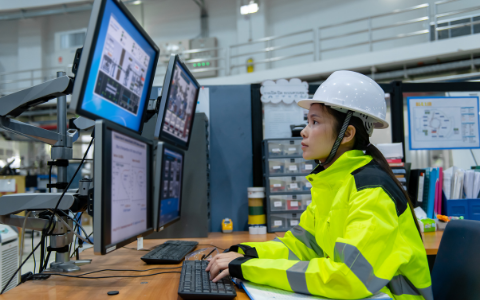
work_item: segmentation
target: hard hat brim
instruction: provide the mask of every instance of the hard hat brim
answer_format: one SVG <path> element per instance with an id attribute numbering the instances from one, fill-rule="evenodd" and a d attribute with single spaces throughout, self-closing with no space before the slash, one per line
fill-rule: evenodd
<path id="1" fill-rule="evenodd" d="M 350 107 L 344 106 L 338 104 L 334 104 L 326 101 L 309 99 L 302 99 L 297 102 L 297 105 L 305 109 L 309 110 L 311 105 L 316 103 L 321 104 L 327 105 L 328 106 L 341 108 L 347 110 L 353 110 L 354 112 L 358 112 L 366 115 L 371 118 L 375 121 L 373 124 L 374 128 L 379 129 L 389 128 L 389 124 L 385 121 L 365 111 L 361 110 L 354 110 Z"/>

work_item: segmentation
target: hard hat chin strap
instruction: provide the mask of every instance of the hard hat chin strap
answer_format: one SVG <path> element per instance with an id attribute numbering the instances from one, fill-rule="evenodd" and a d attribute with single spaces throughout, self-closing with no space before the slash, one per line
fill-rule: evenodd
<path id="1" fill-rule="evenodd" d="M 345 132 L 349 125 L 351 117 L 352 117 L 353 113 L 350 109 L 347 113 L 347 114 L 341 129 L 335 142 L 329 155 L 325 161 L 324 162 L 320 162 L 319 165 L 324 166 L 325 164 L 329 164 L 336 154 L 337 151 L 344 137 Z"/>

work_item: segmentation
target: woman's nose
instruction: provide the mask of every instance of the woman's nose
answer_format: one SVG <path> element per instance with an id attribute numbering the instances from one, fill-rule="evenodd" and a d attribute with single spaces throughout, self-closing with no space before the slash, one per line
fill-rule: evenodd
<path id="1" fill-rule="evenodd" d="M 307 137 L 306 132 L 306 128 L 308 127 L 306 127 L 303 129 L 302 130 L 300 134 L 302 138 L 306 138 Z"/>

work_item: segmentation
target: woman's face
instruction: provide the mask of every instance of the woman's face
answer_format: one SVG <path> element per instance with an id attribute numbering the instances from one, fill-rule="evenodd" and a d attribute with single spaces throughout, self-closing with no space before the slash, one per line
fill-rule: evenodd
<path id="1" fill-rule="evenodd" d="M 306 160 L 310 160 L 317 159 L 323 162 L 328 157 L 335 141 L 336 137 L 333 133 L 334 123 L 335 122 L 334 118 L 322 104 L 312 104 L 308 113 L 308 125 L 302 130 L 301 135 L 303 139 L 302 143 L 303 157 Z"/>

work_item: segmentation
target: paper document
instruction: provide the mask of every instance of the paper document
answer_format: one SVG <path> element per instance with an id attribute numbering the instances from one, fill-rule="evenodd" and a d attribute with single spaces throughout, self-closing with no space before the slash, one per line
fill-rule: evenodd
<path id="1" fill-rule="evenodd" d="M 332 298 L 317 297 L 317 296 L 301 294 L 287 291 L 267 286 L 239 280 L 235 278 L 235 282 L 243 287 L 248 296 L 253 300 L 269 300 L 273 299 L 280 300 L 308 299 L 327 300 L 332 300 Z M 379 292 L 371 297 L 363 299 L 391 299 L 386 293 Z"/>
<path id="2" fill-rule="evenodd" d="M 474 175 L 474 171 L 472 170 L 467 170 L 465 171 L 464 180 L 464 192 L 467 199 L 471 199 L 474 198 L 473 193 Z"/>
<path id="3" fill-rule="evenodd" d="M 454 183 L 452 197 L 451 199 L 463 199 L 463 195 L 464 175 L 465 171 L 461 169 L 457 169 L 454 174 Z"/>
<path id="4" fill-rule="evenodd" d="M 443 175 L 443 188 L 447 200 L 451 199 L 452 187 L 452 181 L 454 172 L 453 167 L 444 170 Z"/>
<path id="5" fill-rule="evenodd" d="M 480 172 L 475 172 L 474 175 L 475 176 L 474 181 L 474 185 L 473 198 L 479 198 L 480 188 Z"/>

